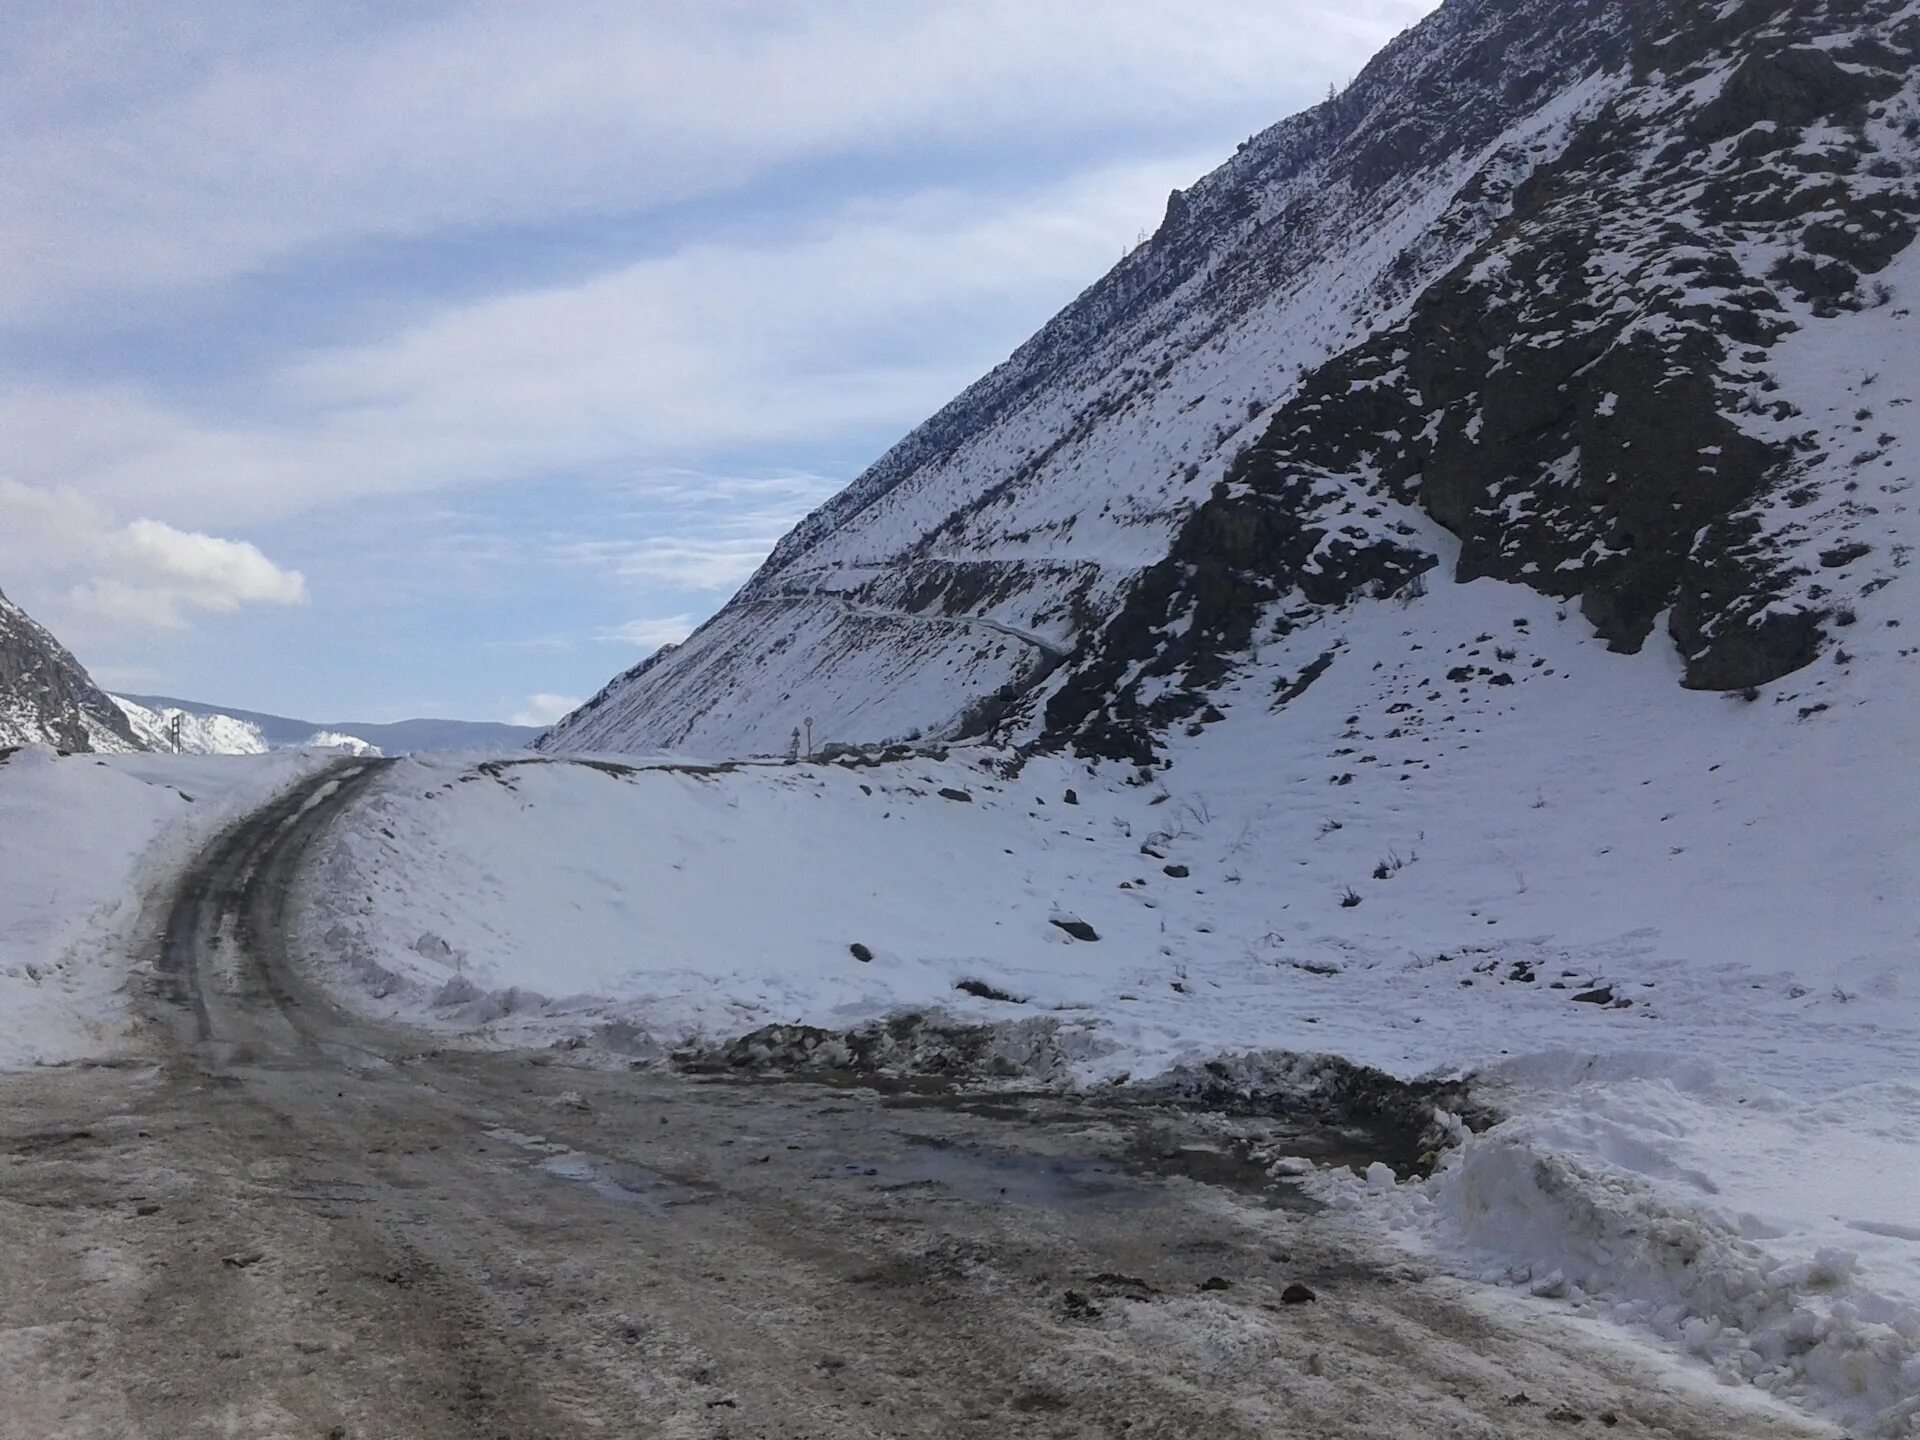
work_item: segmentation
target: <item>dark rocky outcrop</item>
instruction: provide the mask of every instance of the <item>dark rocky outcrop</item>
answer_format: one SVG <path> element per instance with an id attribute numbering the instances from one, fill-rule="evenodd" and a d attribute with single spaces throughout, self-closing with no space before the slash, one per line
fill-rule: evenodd
<path id="1" fill-rule="evenodd" d="M 95 685 L 82 666 L 50 633 L 0 593 L 0 743 L 43 742 L 74 752 L 106 747 L 130 751 L 142 749 L 124 713 Z"/>
<path id="2" fill-rule="evenodd" d="M 1194 710 L 1267 626 L 1282 634 L 1320 611 L 1400 591 L 1437 561 L 1392 513 L 1415 506 L 1459 539 L 1455 580 L 1495 577 L 1571 602 L 1615 650 L 1635 652 L 1651 641 L 1663 616 L 1691 688 L 1741 690 L 1803 668 L 1819 654 L 1826 612 L 1803 583 L 1809 571 L 1762 511 L 1801 481 L 1811 440 L 1762 437 L 1794 414 L 1768 370 L 1771 348 L 1806 324 L 1867 304 L 1860 285 L 1913 241 L 1920 217 L 1911 134 L 1870 123 L 1874 106 L 1912 83 L 1892 4 L 1777 4 L 1749 5 L 1709 26 L 1679 25 L 1685 5 L 1644 5 L 1638 74 L 1514 189 L 1511 210 L 1490 236 L 1414 299 L 1405 319 L 1306 377 L 1221 487 L 1200 507 L 1047 706 L 1046 731 L 1087 751 L 1146 761 L 1154 731 Z M 1697 109 L 1678 85 L 1723 67 L 1731 78 Z M 1798 126 L 1851 126 L 1849 146 L 1807 145 Z M 1853 32 L 1847 66 L 1812 43 Z M 1755 273 L 1768 248 L 1787 257 Z"/>

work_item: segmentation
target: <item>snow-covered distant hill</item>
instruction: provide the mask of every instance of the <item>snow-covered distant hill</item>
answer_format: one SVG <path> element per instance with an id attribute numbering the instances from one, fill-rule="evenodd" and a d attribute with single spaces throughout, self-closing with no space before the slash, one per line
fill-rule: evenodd
<path id="1" fill-rule="evenodd" d="M 112 700 L 125 715 L 145 748 L 158 751 L 174 750 L 173 722 L 179 718 L 179 752 L 200 755 L 239 754 L 265 754 L 270 747 L 257 726 L 228 715 L 216 714 L 198 715 L 171 708 L 156 710 L 138 704 L 124 697 L 112 696 Z"/>
<path id="2" fill-rule="evenodd" d="M 255 719 L 205 709 L 189 710 L 169 703 L 153 709 L 126 697 L 112 696 L 112 700 L 126 716 L 146 748 L 159 751 L 175 750 L 175 722 L 178 726 L 178 751 L 201 755 L 260 755 L 272 749 L 334 750 L 357 756 L 380 756 L 381 748 L 358 736 L 326 728 L 308 727 L 290 721 L 297 731 L 293 739 L 278 738 L 270 740 L 263 726 Z M 285 736 L 285 726 L 274 726 L 276 736 Z"/>
<path id="3" fill-rule="evenodd" d="M 1491 576 L 1564 600 L 1616 649 L 1678 652 L 1689 687 L 1759 687 L 1851 649 L 1845 634 L 1904 565 L 1913 345 L 1907 255 L 1918 221 L 1920 15 L 1911 0 L 1452 0 L 1378 57 L 1343 95 L 1267 131 L 1170 205 L 1159 231 L 1030 341 L 791 533 L 737 598 L 685 643 L 622 675 L 541 741 L 543 748 L 778 753 L 808 716 L 817 742 L 980 733 L 996 725 L 1140 754 L 1153 731 L 1205 712 L 1211 688 L 1260 635 L 1414 587 Z"/>
<path id="4" fill-rule="evenodd" d="M 188 716 L 232 726 L 258 734 L 264 748 L 318 747 L 347 749 L 357 754 L 395 754 L 454 750 L 511 749 L 525 746 L 542 733 L 539 728 L 491 722 L 427 719 L 380 723 L 347 721 L 319 722 L 163 696 L 140 695 L 116 697 L 123 706 L 133 706 L 157 713 L 179 711 Z M 224 753 L 251 753 L 238 749 Z"/>
<path id="5" fill-rule="evenodd" d="M 318 730 L 304 743 L 307 748 L 329 749 L 356 756 L 378 756 L 382 754 L 380 748 L 359 737 L 331 730 Z"/>
<path id="6" fill-rule="evenodd" d="M 15 604 L 0 593 L 0 747 L 39 742 L 77 751 L 130 752 L 144 748 L 124 715 L 94 683 L 70 652 Z"/>

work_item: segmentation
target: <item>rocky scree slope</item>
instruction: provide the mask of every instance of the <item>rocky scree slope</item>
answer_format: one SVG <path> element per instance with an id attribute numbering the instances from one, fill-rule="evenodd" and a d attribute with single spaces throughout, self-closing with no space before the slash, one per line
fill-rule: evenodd
<path id="1" fill-rule="evenodd" d="M 1808 666 L 1857 620 L 1859 602 L 1890 584 L 1911 553 L 1898 539 L 1911 481 L 1905 373 L 1880 374 L 1871 357 L 1914 357 L 1907 293 L 1891 281 L 1920 224 L 1920 8 L 1908 3 L 1750 3 L 1651 28 L 1637 43 L 1624 81 L 1558 157 L 1530 174 L 1496 232 L 1420 296 L 1401 321 L 1319 370 L 1278 412 L 1047 705 L 1048 728 L 1093 748 L 1145 757 L 1153 729 L 1208 710 L 1208 693 L 1260 639 L 1283 637 L 1337 607 L 1421 588 L 1446 552 L 1456 581 L 1491 576 L 1570 601 L 1614 650 L 1637 652 L 1661 631 L 1681 653 L 1684 685 L 1717 691 L 1754 688 Z M 1854 373 L 1799 362 L 1806 350 L 1868 361 Z"/>
<path id="2" fill-rule="evenodd" d="M 128 720 L 56 638 L 0 593 L 0 746 L 43 743 L 68 751 L 134 752 L 146 748 L 137 740 Z"/>
<path id="3" fill-rule="evenodd" d="M 1755 687 L 1809 664 L 1907 558 L 1881 522 L 1907 483 L 1893 429 L 1874 424 L 1874 395 L 1825 422 L 1837 376 L 1780 358 L 1809 335 L 1907 319 L 1888 271 L 1916 234 L 1920 9 L 1912 0 L 1507 4 L 1454 0 L 1387 49 L 1343 96 L 1258 136 L 1225 166 L 1173 201 L 1156 236 L 1022 348 L 792 533 L 740 596 L 687 643 L 622 676 L 542 742 L 548 747 L 776 751 L 806 714 L 820 739 L 856 741 L 1008 728 L 1140 758 L 1158 727 L 1208 714 L 1208 695 L 1262 636 L 1295 631 L 1328 611 L 1440 582 L 1494 576 L 1567 600 L 1617 649 L 1677 645 L 1689 687 Z"/>

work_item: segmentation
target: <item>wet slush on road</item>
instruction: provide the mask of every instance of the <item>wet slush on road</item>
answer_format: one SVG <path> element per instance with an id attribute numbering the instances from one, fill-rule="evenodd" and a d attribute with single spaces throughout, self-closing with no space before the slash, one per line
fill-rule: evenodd
<path id="1" fill-rule="evenodd" d="M 1083 1437 L 1486 1436 L 1812 1436 L 1830 1433 L 1689 1380 L 1589 1326 L 1523 1309 L 1387 1251 L 1248 1159 L 1264 1145 L 1343 1164 L 1379 1157 L 1365 1135 L 1153 1099 L 888 1082 L 873 1077 L 742 1076 L 631 1068 L 586 1053 L 461 1050 L 344 1014 L 306 984 L 286 918 L 304 853 L 378 769 L 354 760 L 310 780 L 216 841 L 172 892 L 150 897 L 155 1022 L 146 1060 L 40 1071 L 12 1080 L 0 1109 L 0 1376 L 8 1436 L 657 1437 Z"/>

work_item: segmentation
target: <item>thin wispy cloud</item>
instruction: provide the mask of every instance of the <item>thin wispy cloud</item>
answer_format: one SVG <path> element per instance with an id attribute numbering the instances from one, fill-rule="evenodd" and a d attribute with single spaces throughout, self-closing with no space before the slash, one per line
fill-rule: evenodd
<path id="1" fill-rule="evenodd" d="M 581 704 L 581 697 L 548 693 L 537 693 L 527 697 L 511 716 L 509 723 L 525 726 L 549 726 Z"/>
<path id="2" fill-rule="evenodd" d="M 657 650 L 663 646 L 683 642 L 696 627 L 697 621 L 691 613 L 668 617 L 635 619 L 600 633 L 596 638 L 602 641 L 630 645 L 649 651 Z"/>
<path id="3" fill-rule="evenodd" d="M 64 308 L 144 288 L 202 286 L 282 265 L 320 248 L 571 216 L 621 215 L 742 187 L 776 170 L 827 157 L 885 160 L 916 144 L 979 147 L 1173 126 L 1200 96 L 1211 105 L 1274 93 L 1277 61 L 1307 73 L 1341 73 L 1425 8 L 1414 0 L 1250 6 L 1238 0 L 964 0 L 847 0 L 798 8 L 756 3 L 349 7 L 222 4 L 85 9 L 47 0 L 14 7 L 0 81 L 13 221 L 0 245 L 0 317 L 44 321 Z"/>
<path id="4" fill-rule="evenodd" d="M 699 243 L 567 286 L 532 288 L 453 308 L 375 344 L 300 353 L 252 387 L 266 398 L 245 421 L 128 387 L 22 387 L 0 404 L 0 445 L 27 481 L 72 485 L 122 505 L 161 491 L 182 516 L 269 521 L 321 505 L 467 485 L 509 483 L 562 470 L 596 472 L 641 458 L 654 464 L 815 441 L 929 412 L 997 359 L 999 348 L 955 349 L 954 314 L 1027 313 L 1038 295 L 1065 295 L 1115 257 L 1115 236 L 1200 167 L 1196 158 L 1095 171 L 1061 190 L 994 201 L 953 191 L 843 209 L 800 234 L 756 243 Z M 902 330 L 922 338 L 903 351 Z"/>

